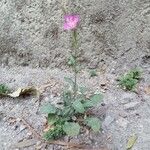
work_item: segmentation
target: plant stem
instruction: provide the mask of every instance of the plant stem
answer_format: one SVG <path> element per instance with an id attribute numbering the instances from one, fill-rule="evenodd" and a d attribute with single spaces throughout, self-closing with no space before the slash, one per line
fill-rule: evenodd
<path id="1" fill-rule="evenodd" d="M 74 99 L 76 99 L 77 91 L 77 32 L 75 29 L 73 32 L 73 42 L 74 54 L 75 64 L 73 65 L 74 77 Z"/>

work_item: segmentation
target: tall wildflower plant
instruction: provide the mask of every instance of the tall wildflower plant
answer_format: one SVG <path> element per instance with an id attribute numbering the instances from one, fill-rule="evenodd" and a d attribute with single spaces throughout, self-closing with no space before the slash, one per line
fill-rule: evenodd
<path id="1" fill-rule="evenodd" d="M 44 105 L 41 109 L 42 112 L 48 114 L 47 119 L 47 126 L 46 131 L 44 134 L 44 138 L 47 140 L 52 140 L 60 138 L 64 136 L 64 135 L 75 136 L 79 134 L 82 129 L 84 132 L 84 128 L 91 129 L 95 132 L 99 131 L 101 126 L 101 122 L 98 117 L 93 117 L 91 111 L 89 111 L 91 108 L 96 106 L 100 103 L 102 99 L 102 95 L 100 94 L 94 94 L 87 98 L 86 93 L 87 93 L 86 88 L 78 85 L 77 82 L 78 67 L 77 58 L 78 49 L 77 28 L 79 24 L 80 20 L 80 16 L 78 15 L 74 15 L 70 14 L 64 16 L 64 24 L 63 28 L 68 31 L 72 33 L 72 43 L 73 51 L 70 58 L 69 59 L 68 64 L 71 66 L 74 73 L 74 79 L 69 78 L 65 78 L 65 79 L 69 84 L 71 88 L 69 88 L 63 92 L 62 98 L 63 102 L 64 103 L 60 106 L 62 107 L 57 107 L 59 104 L 57 106 L 50 104 Z"/>
<path id="2" fill-rule="evenodd" d="M 71 66 L 72 66 L 74 73 L 74 99 L 76 98 L 77 90 L 77 75 L 78 71 L 77 66 L 77 55 L 78 43 L 77 34 L 78 36 L 77 31 L 77 27 L 79 23 L 80 19 L 79 15 L 65 15 L 64 18 L 65 22 L 64 23 L 64 30 L 71 30 L 72 32 L 72 46 L 74 50 L 74 51 L 69 59 L 68 65 L 69 64 Z"/>

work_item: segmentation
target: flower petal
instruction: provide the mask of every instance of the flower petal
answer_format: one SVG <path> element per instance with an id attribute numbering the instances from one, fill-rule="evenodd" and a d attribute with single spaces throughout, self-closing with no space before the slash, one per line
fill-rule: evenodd
<path id="1" fill-rule="evenodd" d="M 64 26 L 64 30 L 70 30 L 76 28 L 78 24 L 80 19 L 79 15 L 65 15 L 64 18 L 65 21 Z"/>

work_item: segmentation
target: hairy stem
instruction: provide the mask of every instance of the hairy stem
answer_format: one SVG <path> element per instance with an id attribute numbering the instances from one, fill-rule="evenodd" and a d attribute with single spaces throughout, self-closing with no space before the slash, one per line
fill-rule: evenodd
<path id="1" fill-rule="evenodd" d="M 73 42 L 74 54 L 75 64 L 73 65 L 74 77 L 74 99 L 76 99 L 77 91 L 77 32 L 75 29 L 73 32 Z"/>

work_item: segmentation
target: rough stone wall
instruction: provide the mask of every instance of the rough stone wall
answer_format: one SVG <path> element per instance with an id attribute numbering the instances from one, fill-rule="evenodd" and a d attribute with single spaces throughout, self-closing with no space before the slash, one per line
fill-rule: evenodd
<path id="1" fill-rule="evenodd" d="M 107 67 L 112 66 L 118 67 L 122 65 L 128 65 L 136 63 L 136 65 L 144 64 L 145 66 L 150 65 L 150 0 L 77 0 L 68 0 L 67 8 L 71 12 L 78 12 L 81 16 L 80 33 L 80 60 L 91 68 L 100 67 L 105 64 Z M 70 37 L 69 33 L 63 31 L 62 27 L 63 17 L 63 12 L 61 8 L 63 1 L 57 0 L 0 0 L 0 64 L 4 66 L 12 66 L 16 65 L 38 67 L 60 67 L 64 66 L 70 50 Z"/>

